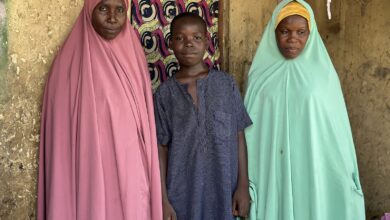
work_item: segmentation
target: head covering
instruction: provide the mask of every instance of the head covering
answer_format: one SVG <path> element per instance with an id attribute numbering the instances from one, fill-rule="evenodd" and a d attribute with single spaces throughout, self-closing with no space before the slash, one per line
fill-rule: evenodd
<path id="1" fill-rule="evenodd" d="M 91 15 L 99 0 L 85 0 L 84 6 L 73 28 L 53 62 L 46 85 L 41 122 L 41 133 L 38 196 L 38 219 L 96 219 L 162 219 L 160 174 L 159 169 L 150 78 L 142 48 L 128 20 L 120 34 L 109 42 L 96 33 L 91 23 Z M 126 0 L 126 9 L 130 5 Z"/>
<path id="2" fill-rule="evenodd" d="M 248 169 L 250 184 L 250 193 L 252 197 L 250 219 L 314 219 L 318 220 L 339 219 L 365 219 L 363 194 L 361 189 L 353 141 L 345 104 L 338 77 L 317 29 L 313 12 L 307 3 L 301 0 L 296 1 L 301 4 L 309 11 L 311 31 L 305 47 L 299 56 L 293 59 L 285 59 L 278 49 L 275 34 L 275 28 L 279 12 L 292 0 L 284 0 L 276 8 L 269 23 L 266 27 L 249 72 L 248 83 L 244 103 L 253 123 L 245 132 L 248 150 Z"/>
<path id="3" fill-rule="evenodd" d="M 294 15 L 298 15 L 304 18 L 308 21 L 309 30 L 311 29 L 310 22 L 310 14 L 308 10 L 301 4 L 295 1 L 289 2 L 286 6 L 281 9 L 277 17 L 276 22 L 275 29 L 276 29 L 280 22 L 284 19 L 290 16 Z"/>
<path id="4" fill-rule="evenodd" d="M 271 19 L 265 28 L 262 38 L 257 50 L 250 69 L 249 74 L 251 76 L 254 72 L 258 73 L 262 72 L 267 69 L 271 66 L 278 66 L 274 64 L 278 64 L 299 63 L 302 61 L 311 66 L 308 61 L 325 62 L 324 64 L 328 69 L 330 68 L 334 69 L 328 54 L 320 36 L 318 31 L 313 12 L 310 7 L 305 1 L 301 0 L 296 1 L 299 4 L 304 6 L 309 13 L 310 20 L 309 21 L 309 26 L 311 27 L 311 31 L 307 41 L 304 49 L 301 53 L 297 58 L 290 60 L 286 60 L 280 52 L 276 42 L 275 29 L 277 25 L 277 20 L 281 10 L 289 3 L 295 1 L 289 0 L 282 0 L 276 7 L 272 15 Z M 261 59 L 261 63 L 257 62 Z"/>

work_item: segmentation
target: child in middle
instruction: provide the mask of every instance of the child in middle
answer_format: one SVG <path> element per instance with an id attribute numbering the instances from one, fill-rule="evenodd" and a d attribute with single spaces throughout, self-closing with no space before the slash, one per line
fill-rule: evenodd
<path id="1" fill-rule="evenodd" d="M 179 62 L 180 70 L 171 78 L 161 85 L 155 94 L 155 111 L 158 140 L 162 187 L 164 220 L 232 220 L 235 216 L 246 217 L 248 213 L 250 199 L 248 190 L 247 153 L 243 130 L 252 123 L 243 105 L 239 91 L 233 78 L 227 74 L 216 70 L 209 70 L 202 60 L 209 43 L 206 24 L 203 19 L 194 13 L 182 13 L 174 18 L 171 24 L 171 36 L 170 46 Z"/>

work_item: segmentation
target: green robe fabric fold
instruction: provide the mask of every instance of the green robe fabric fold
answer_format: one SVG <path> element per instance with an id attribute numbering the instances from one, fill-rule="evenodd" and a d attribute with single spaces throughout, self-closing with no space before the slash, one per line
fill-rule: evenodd
<path id="1" fill-rule="evenodd" d="M 348 117 L 339 79 L 317 29 L 312 9 L 305 1 L 297 0 L 309 10 L 311 18 L 311 32 L 305 48 L 298 58 L 286 60 L 278 50 L 275 35 L 275 21 L 280 10 L 292 0 L 283 0 L 276 8 L 265 30 L 249 73 L 247 90 L 244 103 L 254 124 L 245 130 L 248 149 L 249 175 L 251 195 L 256 195 L 252 203 L 250 219 L 263 220 L 361 220 L 365 219 L 364 201 L 360 183 L 354 146 Z"/>

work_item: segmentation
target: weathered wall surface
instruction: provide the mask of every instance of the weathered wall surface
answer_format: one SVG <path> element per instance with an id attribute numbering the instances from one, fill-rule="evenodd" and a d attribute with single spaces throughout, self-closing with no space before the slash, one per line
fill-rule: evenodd
<path id="1" fill-rule="evenodd" d="M 5 42 L 7 41 L 7 30 L 6 23 L 7 25 L 6 12 L 6 8 L 4 0 L 0 0 L 0 69 L 2 69 L 6 61 L 7 53 L 7 46 Z"/>
<path id="2" fill-rule="evenodd" d="M 7 20 L 8 42 L 0 42 L 8 44 L 8 62 L 0 68 L 0 173 L 0 219 L 10 220 L 29 219 L 35 219 L 36 182 L 37 176 L 37 155 L 39 132 L 39 121 L 41 101 L 45 78 L 54 56 L 70 29 L 82 6 L 82 0 L 15 0 L 6 2 L 7 14 Z"/>
<path id="3" fill-rule="evenodd" d="M 267 23 L 272 14 L 273 10 L 277 3 L 277 0 L 247 0 L 243 1 L 231 0 L 225 0 L 223 9 L 224 19 L 223 29 L 224 29 L 223 45 L 224 57 L 223 64 L 224 68 L 234 75 L 238 83 L 242 88 L 245 83 L 246 75 L 249 69 L 264 27 Z"/>
<path id="4" fill-rule="evenodd" d="M 329 21 L 326 14 L 326 1 L 308 0 L 316 14 L 316 19 L 322 36 L 338 72 L 341 80 L 347 104 L 356 146 L 362 184 L 365 193 L 367 216 L 367 220 L 380 215 L 385 211 L 390 212 L 390 64 L 390 1 L 384 0 L 353 0 L 333 1 L 332 6 L 333 19 Z M 228 23 L 224 23 L 225 32 L 224 43 L 224 53 L 230 57 L 224 61 L 224 67 L 235 76 L 238 82 L 243 86 L 259 40 L 263 30 L 278 0 L 248 0 L 242 1 L 228 0 L 229 6 L 225 6 Z"/>

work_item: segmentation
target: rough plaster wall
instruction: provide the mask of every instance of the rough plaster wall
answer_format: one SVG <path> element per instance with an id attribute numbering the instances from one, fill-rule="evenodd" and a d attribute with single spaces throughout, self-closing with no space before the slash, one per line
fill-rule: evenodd
<path id="1" fill-rule="evenodd" d="M 6 15 L 6 11 L 5 4 L 4 0 L 0 0 L 0 69 L 2 69 L 6 61 L 7 46 L 5 42 L 7 41 L 7 30 L 6 26 L 7 22 Z M 1 87 L 1 83 L 0 85 Z"/>
<path id="2" fill-rule="evenodd" d="M 277 3 L 277 0 L 225 0 L 225 8 L 224 15 L 229 18 L 225 20 L 224 27 L 225 31 L 224 44 L 224 68 L 234 75 L 241 89 L 243 89 L 248 71 L 249 71 L 250 66 L 263 30 L 272 14 L 273 10 Z"/>
<path id="3" fill-rule="evenodd" d="M 347 104 L 356 146 L 361 178 L 366 201 L 367 219 L 372 219 L 376 216 L 382 215 L 385 211 L 390 212 L 390 45 L 390 0 L 351 0 L 333 1 L 332 6 L 333 19 L 329 21 L 326 14 L 326 1 L 308 0 L 316 14 L 316 19 L 322 36 L 338 72 L 341 80 Z M 224 48 L 225 57 L 224 65 L 225 69 L 233 74 L 242 87 L 245 83 L 246 76 L 263 30 L 276 4 L 277 0 L 247 0 L 243 1 L 229 0 L 225 10 L 225 18 L 230 22 L 224 24 L 225 43 Z"/>
<path id="4" fill-rule="evenodd" d="M 0 219 L 8 220 L 35 219 L 36 213 L 35 209 L 36 199 L 37 162 L 37 154 L 39 138 L 39 122 L 43 89 L 45 79 L 53 58 L 69 31 L 82 6 L 82 0 L 12 0 L 7 2 L 8 36 L 8 64 L 0 70 L 0 126 Z"/>

